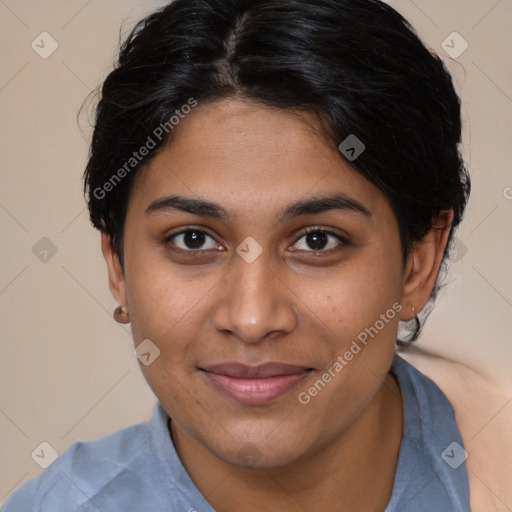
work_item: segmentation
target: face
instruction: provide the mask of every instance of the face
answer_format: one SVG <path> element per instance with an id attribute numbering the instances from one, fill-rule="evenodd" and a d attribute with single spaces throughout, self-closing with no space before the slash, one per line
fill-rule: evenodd
<path id="1" fill-rule="evenodd" d="M 248 102 L 226 100 L 196 107 L 173 131 L 173 140 L 136 176 L 129 201 L 124 234 L 125 276 L 110 268 L 111 286 L 119 302 L 128 304 L 135 346 L 148 339 L 151 353 L 159 356 L 150 364 L 140 366 L 154 394 L 171 417 L 174 427 L 190 436 L 223 461 L 243 466 L 247 461 L 248 440 L 260 467 L 275 467 L 295 462 L 325 447 L 347 429 L 379 389 L 392 361 L 404 288 L 404 273 L 397 221 L 383 193 L 355 171 L 341 157 L 337 149 L 322 136 L 313 115 L 287 112 Z"/>

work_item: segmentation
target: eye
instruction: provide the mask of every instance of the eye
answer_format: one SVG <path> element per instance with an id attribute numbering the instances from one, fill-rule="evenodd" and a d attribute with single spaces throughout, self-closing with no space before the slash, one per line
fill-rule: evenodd
<path id="1" fill-rule="evenodd" d="M 333 249 L 344 246 L 348 244 L 347 240 L 340 235 L 324 230 L 317 228 L 311 228 L 296 241 L 291 247 L 292 250 L 303 250 L 311 252 L 328 252 Z"/>
<path id="2" fill-rule="evenodd" d="M 342 236 L 332 232 L 318 228 L 309 228 L 291 247 L 292 251 L 298 250 L 312 252 L 328 252 L 339 247 L 348 245 L 348 241 Z M 179 250 L 190 253 L 211 250 L 223 250 L 222 246 L 203 230 L 196 228 L 189 228 L 177 233 L 170 235 L 165 239 L 165 243 L 174 245 Z"/>
<path id="3" fill-rule="evenodd" d="M 189 252 L 196 252 L 199 250 L 208 250 L 215 249 L 222 250 L 222 247 L 210 236 L 204 231 L 199 229 L 189 228 L 166 238 L 165 243 L 171 243 L 181 250 Z"/>

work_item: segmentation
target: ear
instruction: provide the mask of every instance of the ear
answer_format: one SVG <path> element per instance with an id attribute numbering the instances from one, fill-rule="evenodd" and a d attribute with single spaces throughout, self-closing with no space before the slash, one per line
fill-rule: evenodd
<path id="1" fill-rule="evenodd" d="M 448 210 L 440 213 L 433 223 L 433 227 L 422 240 L 414 243 L 406 265 L 401 302 L 404 306 L 399 320 L 406 321 L 412 319 L 415 315 L 412 308 L 417 312 L 421 311 L 428 301 L 436 281 L 453 220 L 453 210 Z"/>
<path id="2" fill-rule="evenodd" d="M 101 237 L 101 246 L 103 255 L 106 261 L 107 266 L 110 290 L 115 300 L 121 305 L 126 305 L 126 290 L 124 277 L 120 261 L 113 248 L 110 236 L 102 232 Z"/>

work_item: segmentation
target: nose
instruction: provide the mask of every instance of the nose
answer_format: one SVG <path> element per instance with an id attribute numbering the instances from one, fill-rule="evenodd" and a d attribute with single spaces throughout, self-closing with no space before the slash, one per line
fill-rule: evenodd
<path id="1" fill-rule="evenodd" d="M 297 323 L 297 317 L 293 302 L 294 295 L 277 271 L 270 268 L 264 251 L 255 261 L 248 263 L 238 256 L 234 256 L 233 268 L 225 276 L 222 285 L 222 297 L 215 310 L 214 317 L 214 326 L 218 331 L 235 336 L 245 343 L 257 343 L 265 339 L 292 332 L 295 328 Z"/>

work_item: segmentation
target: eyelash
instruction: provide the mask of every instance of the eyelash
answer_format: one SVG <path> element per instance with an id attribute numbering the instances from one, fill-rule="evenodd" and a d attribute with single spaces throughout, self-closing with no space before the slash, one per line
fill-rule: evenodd
<path id="1" fill-rule="evenodd" d="M 292 246 L 296 245 L 301 239 L 312 233 L 321 233 L 334 238 L 340 243 L 338 247 L 325 250 L 323 248 L 316 250 L 312 249 L 304 252 L 315 254 L 327 253 L 328 254 L 340 249 L 341 247 L 349 245 L 348 239 L 336 233 L 317 227 L 313 227 L 305 229 L 292 245 Z M 214 238 L 205 231 L 199 228 L 190 227 L 179 232 L 170 235 L 164 239 L 165 245 L 175 245 L 170 243 L 178 236 L 191 232 L 201 233 L 214 240 Z M 174 248 L 171 250 L 178 252 L 190 254 L 196 256 L 208 250 L 214 250 L 212 249 L 190 249 Z"/>

